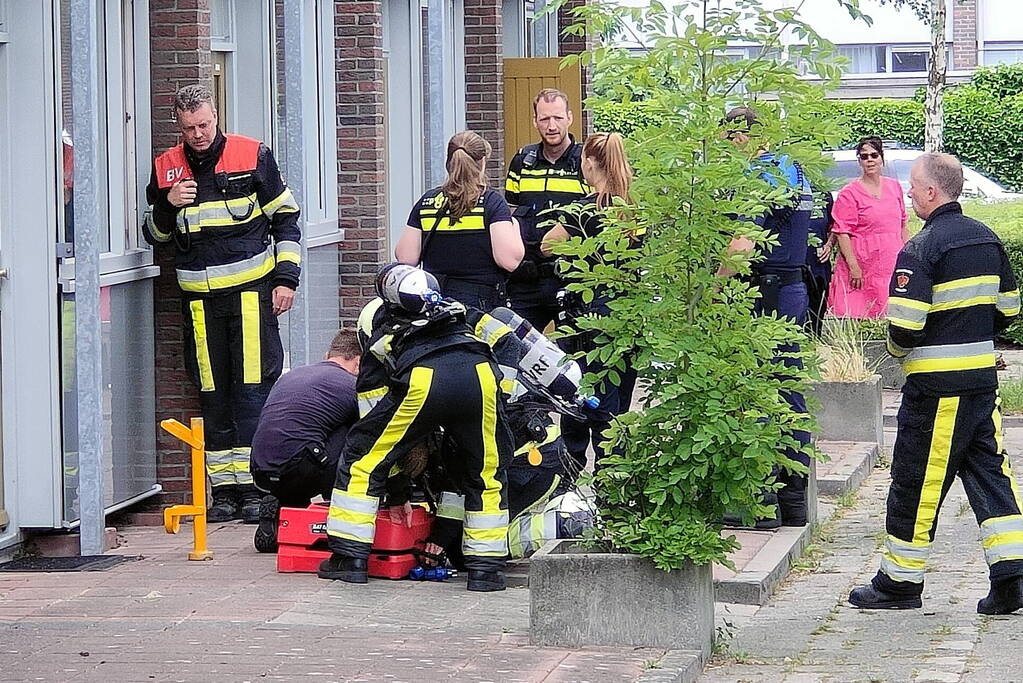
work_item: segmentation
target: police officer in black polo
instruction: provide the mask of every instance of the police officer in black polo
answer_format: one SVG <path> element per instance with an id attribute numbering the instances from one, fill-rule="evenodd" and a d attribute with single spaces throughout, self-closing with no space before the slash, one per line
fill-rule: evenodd
<path id="1" fill-rule="evenodd" d="M 776 207 L 752 220 L 777 238 L 778 244 L 768 249 L 753 266 L 752 277 L 761 294 L 754 311 L 758 315 L 778 314 L 801 326 L 805 323 L 809 301 L 803 276 L 813 204 L 812 191 L 800 165 L 786 155 L 766 152 L 755 144 L 757 120 L 756 113 L 748 107 L 739 107 L 730 111 L 723 122 L 729 140 L 741 148 L 756 152 L 751 161 L 751 167 L 773 186 L 784 187 L 792 192 L 790 203 Z M 804 526 L 807 522 L 807 474 L 784 471 L 778 473 L 778 479 L 783 485 L 776 495 L 772 492 L 765 494 L 764 501 L 767 506 L 777 501 L 778 517 L 759 521 L 756 528 L 774 528 L 778 526 Z M 802 368 L 798 341 L 778 346 L 778 355 L 786 367 Z M 807 413 L 805 398 L 797 392 L 783 392 L 784 398 L 795 413 Z M 751 251 L 755 246 L 746 237 L 736 237 L 729 248 L 730 252 Z M 787 458 L 809 466 L 809 455 L 792 447 L 784 449 Z M 803 446 L 809 443 L 809 433 L 798 430 L 791 435 Z M 717 273 L 723 276 L 733 274 L 723 266 Z"/>
<path id="2" fill-rule="evenodd" d="M 562 91 L 548 88 L 540 91 L 534 99 L 534 123 L 542 140 L 519 150 L 510 163 L 506 182 L 505 197 L 515 208 L 513 214 L 518 223 L 527 254 L 520 265 L 511 275 L 508 290 L 511 307 L 541 332 L 559 313 L 556 296 L 561 283 L 555 272 L 555 259 L 541 255 L 540 242 L 551 225 L 539 226 L 553 216 L 544 214 L 545 209 L 564 205 L 588 195 L 589 190 L 581 173 L 581 145 L 567 132 L 573 120 L 567 97 Z"/>

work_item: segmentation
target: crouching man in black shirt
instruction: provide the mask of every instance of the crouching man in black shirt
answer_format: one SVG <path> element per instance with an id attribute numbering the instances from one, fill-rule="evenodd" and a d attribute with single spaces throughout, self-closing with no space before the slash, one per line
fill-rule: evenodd
<path id="1" fill-rule="evenodd" d="M 358 418 L 356 379 L 359 371 L 361 351 L 354 331 L 340 330 L 334 338 L 323 362 L 296 368 L 281 377 L 273 387 L 262 410 L 252 444 L 251 469 L 256 487 L 270 495 L 263 498 L 254 544 L 259 552 L 276 552 L 279 507 L 306 507 L 317 494 L 329 501 L 336 474 L 337 465 L 349 428 Z"/>

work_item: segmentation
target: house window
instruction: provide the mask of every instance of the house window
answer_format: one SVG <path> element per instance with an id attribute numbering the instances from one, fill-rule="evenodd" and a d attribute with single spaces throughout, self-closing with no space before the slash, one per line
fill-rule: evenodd
<path id="1" fill-rule="evenodd" d="M 925 50 L 912 50 L 892 49 L 892 73 L 919 73 L 928 71 L 929 51 Z"/>
<path id="2" fill-rule="evenodd" d="M 861 46 L 842 46 L 837 49 L 837 53 L 848 60 L 849 64 L 846 72 L 850 74 L 869 74 L 884 73 L 888 72 L 887 63 L 887 48 L 883 46 L 865 45 Z"/>
<path id="3" fill-rule="evenodd" d="M 98 47 L 105 67 L 99 75 L 100 120 L 98 146 L 103 151 L 97 171 L 100 224 L 106 228 L 100 232 L 101 272 L 108 273 L 148 265 L 152 260 L 148 249 L 143 248 L 140 227 L 146 202 L 144 194 L 150 171 L 150 121 L 147 65 L 149 61 L 148 38 L 148 3 L 144 0 L 105 0 L 100 3 Z M 57 156 L 62 168 L 63 210 L 59 212 L 57 242 L 74 242 L 74 194 L 73 179 L 75 134 L 72 107 L 70 0 L 60 0 L 60 96 L 58 100 L 58 123 L 62 132 Z"/>
<path id="4" fill-rule="evenodd" d="M 982 63 L 986 66 L 994 66 L 1004 64 L 1015 64 L 1023 62 L 1023 44 L 1017 43 L 1004 43 L 998 44 L 986 43 L 982 51 Z"/>

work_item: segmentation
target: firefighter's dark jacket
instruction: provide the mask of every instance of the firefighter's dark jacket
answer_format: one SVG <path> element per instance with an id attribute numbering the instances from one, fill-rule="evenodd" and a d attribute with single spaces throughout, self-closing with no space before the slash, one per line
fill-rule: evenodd
<path id="1" fill-rule="evenodd" d="M 500 389 L 507 398 L 522 389 L 516 382 L 518 360 L 527 352 L 524 346 L 509 327 L 489 314 L 450 300 L 444 300 L 446 310 L 433 322 L 423 326 L 424 315 L 408 314 L 384 305 L 382 300 L 378 298 L 370 302 L 360 313 L 357 327 L 363 352 L 356 386 L 357 390 L 360 416 L 364 416 L 392 389 L 402 385 L 410 370 L 423 358 L 446 349 L 460 347 L 476 351 L 497 363 L 501 371 Z"/>
<path id="2" fill-rule="evenodd" d="M 267 279 L 275 286 L 299 287 L 300 249 L 299 208 L 290 190 L 286 187 L 271 151 L 257 140 L 237 135 L 225 135 L 219 131 L 213 145 L 205 153 L 198 153 L 181 143 L 156 158 L 147 196 L 150 206 L 143 225 L 144 239 L 154 245 L 174 241 L 177 247 L 176 270 L 179 285 L 184 293 L 193 296 L 227 293 Z M 192 178 L 197 184 L 197 197 L 192 204 L 179 209 L 169 202 L 168 194 L 175 182 Z"/>
<path id="3" fill-rule="evenodd" d="M 938 397 L 978 394 L 997 389 L 994 338 L 1020 311 L 1020 297 L 1017 283 L 999 238 L 984 224 L 964 216 L 959 203 L 951 202 L 934 209 L 921 231 L 901 249 L 891 283 L 888 310 L 888 348 L 892 354 L 903 359 L 903 368 L 907 376 L 907 389 Z"/>

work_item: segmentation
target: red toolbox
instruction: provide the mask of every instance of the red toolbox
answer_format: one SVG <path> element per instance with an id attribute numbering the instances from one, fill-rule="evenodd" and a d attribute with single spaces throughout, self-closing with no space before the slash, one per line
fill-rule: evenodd
<path id="1" fill-rule="evenodd" d="M 331 554 L 327 546 L 326 524 L 329 505 L 325 503 L 315 503 L 306 508 L 281 508 L 278 541 L 277 572 L 315 572 L 321 561 L 328 558 Z M 377 578 L 400 579 L 406 577 L 409 571 L 418 564 L 412 551 L 423 548 L 432 526 L 433 515 L 421 507 L 414 505 L 411 528 L 392 523 L 387 509 L 379 510 L 377 517 L 375 538 L 368 564 L 368 575 Z"/>

